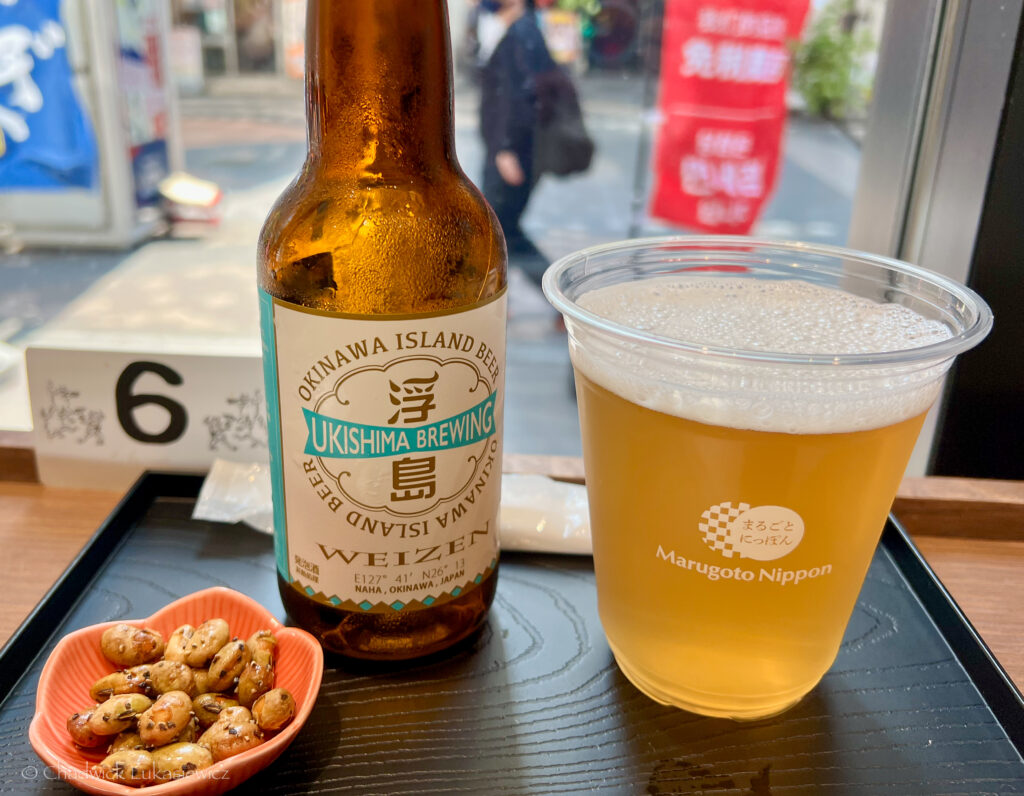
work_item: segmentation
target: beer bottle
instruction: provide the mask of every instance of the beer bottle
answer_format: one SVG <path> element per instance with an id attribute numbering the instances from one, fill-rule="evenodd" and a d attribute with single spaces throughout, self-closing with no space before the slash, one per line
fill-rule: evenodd
<path id="1" fill-rule="evenodd" d="M 505 353 L 506 247 L 494 214 L 460 169 L 454 150 L 450 44 L 445 0 L 309 0 L 306 89 L 309 153 L 300 173 L 276 203 L 265 224 L 259 244 L 259 289 L 274 498 L 275 552 L 281 597 L 291 618 L 318 637 L 327 650 L 360 659 L 395 660 L 430 654 L 468 636 L 482 623 L 496 589 Z"/>

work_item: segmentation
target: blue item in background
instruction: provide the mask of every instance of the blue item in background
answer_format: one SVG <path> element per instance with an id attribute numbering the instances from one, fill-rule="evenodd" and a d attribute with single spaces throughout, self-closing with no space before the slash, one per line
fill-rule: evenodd
<path id="1" fill-rule="evenodd" d="M 60 0 L 15 0 L 10 4 L 0 4 L 0 191 L 32 189 L 95 188 L 98 183 L 98 154 L 92 127 L 76 95 L 73 84 L 73 74 L 66 55 L 66 34 L 59 15 Z"/>

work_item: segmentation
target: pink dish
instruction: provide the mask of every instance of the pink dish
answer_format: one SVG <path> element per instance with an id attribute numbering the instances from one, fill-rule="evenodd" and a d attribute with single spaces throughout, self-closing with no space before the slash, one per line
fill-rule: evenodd
<path id="1" fill-rule="evenodd" d="M 228 621 L 232 635 L 245 639 L 258 629 L 272 629 L 279 641 L 275 686 L 288 689 L 295 697 L 298 712 L 290 724 L 259 746 L 181 779 L 142 788 L 134 788 L 110 782 L 92 774 L 90 768 L 106 756 L 104 749 L 86 750 L 74 745 L 65 724 L 71 714 L 91 705 L 89 689 L 97 679 L 118 669 L 100 653 L 100 638 L 105 629 L 118 622 L 108 622 L 80 629 L 63 638 L 53 650 L 41 674 L 37 690 L 36 712 L 29 730 L 30 741 L 37 754 L 60 777 L 78 789 L 95 794 L 188 794 L 198 796 L 213 796 L 231 789 L 272 763 L 294 739 L 310 715 L 320 687 L 323 671 L 323 652 L 317 640 L 303 630 L 282 626 L 263 606 L 246 596 L 227 588 L 217 587 L 190 594 L 172 603 L 145 620 L 117 620 L 158 630 L 166 640 L 176 628 L 185 623 L 197 625 L 208 619 L 219 617 Z"/>

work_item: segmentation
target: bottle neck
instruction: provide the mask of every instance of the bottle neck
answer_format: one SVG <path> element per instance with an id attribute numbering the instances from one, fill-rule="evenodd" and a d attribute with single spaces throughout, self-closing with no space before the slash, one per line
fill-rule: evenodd
<path id="1" fill-rule="evenodd" d="M 366 180 L 385 181 L 398 174 L 418 173 L 427 176 L 440 168 L 451 168 L 455 164 L 451 83 L 452 71 L 445 0 L 309 0 L 308 13 L 306 82 L 308 135 L 311 163 L 319 170 L 337 173 L 353 173 Z"/>

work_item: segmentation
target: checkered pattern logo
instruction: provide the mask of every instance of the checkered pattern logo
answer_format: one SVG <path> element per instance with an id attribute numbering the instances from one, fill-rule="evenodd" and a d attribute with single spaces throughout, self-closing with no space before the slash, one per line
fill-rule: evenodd
<path id="1" fill-rule="evenodd" d="M 726 557 L 730 558 L 737 554 L 730 539 L 729 526 L 735 519 L 750 510 L 749 504 L 741 501 L 736 507 L 730 502 L 725 502 L 709 508 L 702 513 L 702 520 L 699 524 L 699 529 L 705 542 L 711 549 L 719 551 Z"/>

